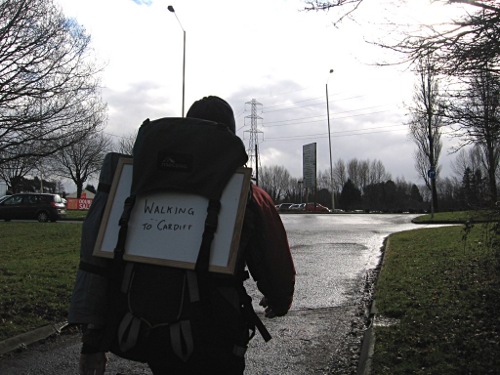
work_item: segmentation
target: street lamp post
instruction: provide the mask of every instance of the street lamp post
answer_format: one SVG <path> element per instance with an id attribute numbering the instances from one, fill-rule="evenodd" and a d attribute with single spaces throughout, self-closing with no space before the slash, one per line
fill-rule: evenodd
<path id="1" fill-rule="evenodd" d="M 177 15 L 173 6 L 169 5 L 168 10 L 174 14 L 183 32 L 183 62 L 182 83 L 182 117 L 184 117 L 185 101 L 185 71 L 186 49 L 186 32 L 183 27 Z"/>
<path id="2" fill-rule="evenodd" d="M 335 208 L 334 195 L 333 174 L 332 153 L 331 139 L 330 122 L 329 102 L 328 87 L 328 80 L 327 78 L 326 87 L 326 98 L 327 112 L 328 134 L 329 147 L 330 169 L 330 180 L 332 192 L 331 191 L 332 198 L 331 196 L 332 204 L 332 212 Z M 331 73 L 333 73 L 333 69 L 330 69 L 328 77 L 329 78 Z"/>

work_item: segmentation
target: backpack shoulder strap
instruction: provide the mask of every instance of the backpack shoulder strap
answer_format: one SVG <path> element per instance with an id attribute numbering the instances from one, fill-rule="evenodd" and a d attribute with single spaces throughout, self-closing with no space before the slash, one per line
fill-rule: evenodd
<path id="1" fill-rule="evenodd" d="M 209 266 L 210 251 L 212 242 L 213 241 L 218 224 L 218 215 L 220 211 L 221 205 L 220 200 L 210 199 L 208 205 L 207 210 L 207 214 L 205 222 L 204 231 L 202 236 L 202 240 L 196 263 L 195 268 L 196 272 L 208 272 Z"/>

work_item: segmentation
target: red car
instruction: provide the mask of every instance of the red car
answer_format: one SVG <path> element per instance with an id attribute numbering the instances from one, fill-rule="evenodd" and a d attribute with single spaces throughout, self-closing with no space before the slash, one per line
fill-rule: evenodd
<path id="1" fill-rule="evenodd" d="M 304 209 L 305 211 L 310 212 L 331 212 L 329 208 L 325 207 L 318 203 L 306 203 Z"/>

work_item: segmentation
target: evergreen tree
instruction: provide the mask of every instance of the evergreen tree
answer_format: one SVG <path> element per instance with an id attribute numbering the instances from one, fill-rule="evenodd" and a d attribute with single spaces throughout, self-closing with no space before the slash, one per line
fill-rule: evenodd
<path id="1" fill-rule="evenodd" d="M 349 178 L 343 188 L 339 198 L 339 208 L 346 210 L 352 210 L 361 208 L 362 199 L 361 198 L 361 192 L 354 184 Z"/>

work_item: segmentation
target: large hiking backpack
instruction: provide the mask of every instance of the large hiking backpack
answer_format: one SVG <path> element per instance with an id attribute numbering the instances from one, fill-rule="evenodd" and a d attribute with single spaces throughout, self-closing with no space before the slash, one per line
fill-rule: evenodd
<path id="1" fill-rule="evenodd" d="M 189 118 L 165 118 L 154 121 L 146 120 L 140 128 L 134 148 L 132 187 L 130 197 L 126 200 L 120 223 L 120 229 L 112 263 L 110 285 L 108 289 L 109 307 L 106 319 L 106 332 L 103 350 L 109 350 L 122 357 L 139 361 L 147 361 L 148 355 L 156 350 L 158 345 L 170 346 L 171 350 L 184 361 L 188 359 L 199 344 L 198 337 L 212 335 L 232 344 L 231 352 L 243 355 L 252 331 L 257 327 L 266 341 L 271 338 L 253 310 L 250 297 L 246 293 L 243 286 L 244 274 L 244 258 L 239 258 L 236 275 L 215 275 L 208 271 L 211 245 L 216 230 L 221 195 L 227 183 L 238 168 L 246 163 L 247 157 L 242 141 L 222 125 L 208 121 Z M 135 200 L 139 197 L 161 191 L 177 191 L 199 195 L 208 199 L 207 216 L 195 270 L 178 269 L 171 267 L 125 261 L 123 257 L 125 252 L 128 224 Z"/>

